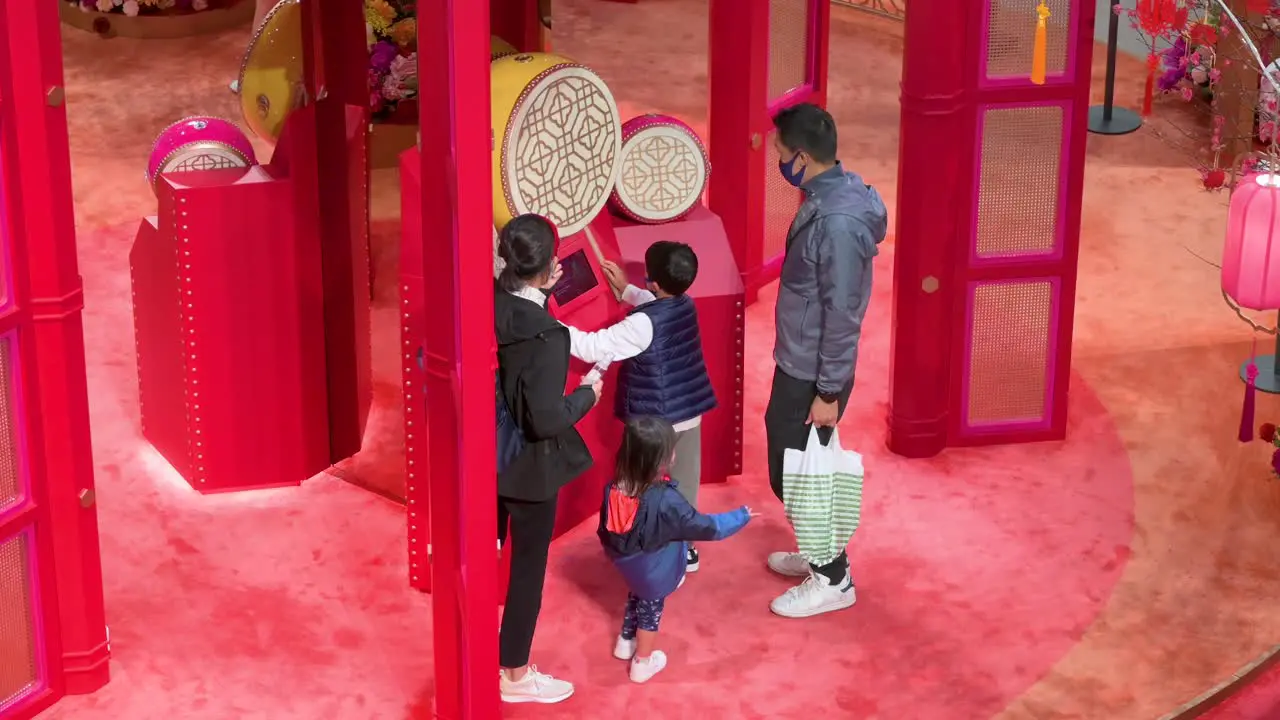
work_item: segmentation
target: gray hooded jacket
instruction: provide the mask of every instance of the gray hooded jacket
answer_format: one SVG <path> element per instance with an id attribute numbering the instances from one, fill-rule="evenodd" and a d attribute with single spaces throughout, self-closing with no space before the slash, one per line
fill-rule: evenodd
<path id="1" fill-rule="evenodd" d="M 776 328 L 774 359 L 780 370 L 795 379 L 816 382 L 818 394 L 836 394 L 853 382 L 862 323 L 872 291 L 873 261 L 887 232 L 887 211 L 877 191 L 839 164 L 814 178 L 802 186 L 806 196 L 788 233 L 775 314 Z"/>

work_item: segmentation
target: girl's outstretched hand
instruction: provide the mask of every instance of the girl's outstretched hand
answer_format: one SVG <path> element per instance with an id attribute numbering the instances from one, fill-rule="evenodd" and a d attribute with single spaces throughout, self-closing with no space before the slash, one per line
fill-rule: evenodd
<path id="1" fill-rule="evenodd" d="M 750 518 L 755 518 L 761 516 L 761 513 L 753 510 L 748 506 L 743 505 L 744 509 L 746 509 Z"/>

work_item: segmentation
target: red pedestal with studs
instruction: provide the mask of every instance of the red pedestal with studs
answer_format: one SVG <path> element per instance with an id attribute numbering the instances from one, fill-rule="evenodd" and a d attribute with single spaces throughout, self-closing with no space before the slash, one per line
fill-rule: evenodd
<path id="1" fill-rule="evenodd" d="M 700 206 L 682 220 L 660 225 L 645 225 L 614 219 L 614 232 L 628 276 L 639 287 L 645 282 L 644 257 L 647 247 L 660 240 L 687 243 L 699 257 L 698 277 L 689 292 L 697 307 L 705 362 L 718 402 L 717 407 L 705 416 L 702 423 L 702 484 L 721 483 L 742 472 L 744 309 L 744 285 L 721 219 L 705 207 Z"/>
<path id="2" fill-rule="evenodd" d="M 143 219 L 130 255 L 143 434 L 196 491 L 213 492 L 294 485 L 329 467 L 323 311 L 319 248 L 295 232 L 290 182 L 267 169 L 211 171 L 162 177 L 159 183 L 159 216 Z"/>

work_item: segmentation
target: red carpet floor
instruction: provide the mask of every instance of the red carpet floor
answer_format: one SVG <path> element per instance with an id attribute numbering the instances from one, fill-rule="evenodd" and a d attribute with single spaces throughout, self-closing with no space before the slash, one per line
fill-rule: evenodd
<path id="1" fill-rule="evenodd" d="M 1221 704 L 1201 716 L 1201 720 L 1275 720 L 1280 717 L 1280 665 L 1272 665 L 1269 669 Z"/>
<path id="2" fill-rule="evenodd" d="M 749 312 L 747 475 L 704 493 L 709 510 L 750 503 L 767 515 L 737 538 L 704 549 L 704 569 L 671 601 L 662 641 L 671 656 L 671 668 L 648 686 L 632 686 L 609 651 L 623 592 L 588 526 L 579 528 L 555 546 L 534 659 L 542 668 L 578 682 L 578 696 L 560 707 L 509 709 L 507 717 L 594 718 L 643 712 L 655 717 L 802 718 L 820 708 L 836 717 L 935 720 L 988 719 L 1042 677 L 1075 644 L 1100 612 L 1124 566 L 1133 529 L 1133 480 L 1126 451 L 1100 401 L 1078 377 L 1073 386 L 1071 439 L 1065 443 L 949 452 L 938 460 L 909 462 L 890 456 L 883 448 L 889 317 L 889 273 L 883 272 L 866 326 L 857 392 L 841 430 L 846 444 L 865 453 L 869 470 L 865 523 L 851 550 L 860 599 L 856 609 L 804 622 L 770 616 L 766 604 L 787 585 L 763 570 L 763 555 L 788 545 L 782 517 L 766 487 L 761 422 L 770 368 L 772 290 Z M 377 718 L 427 717 L 432 687 L 430 599 L 406 588 L 403 508 L 326 475 L 293 489 L 203 498 L 187 488 L 139 438 L 126 258 L 132 227 L 80 231 L 94 427 L 114 677 L 97 695 L 63 700 L 47 717 L 80 719 Z"/>

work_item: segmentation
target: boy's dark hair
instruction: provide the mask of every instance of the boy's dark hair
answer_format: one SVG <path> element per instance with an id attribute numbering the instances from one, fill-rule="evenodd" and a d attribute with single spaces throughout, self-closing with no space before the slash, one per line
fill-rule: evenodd
<path id="1" fill-rule="evenodd" d="M 506 263 L 498 278 L 498 284 L 504 291 L 515 292 L 532 280 L 546 276 L 551 270 L 558 240 L 555 228 L 546 218 L 535 214 L 526 214 L 514 218 L 502 228 L 499 241 L 499 256 Z"/>
<path id="2" fill-rule="evenodd" d="M 651 417 L 640 417 L 629 420 L 625 425 L 623 437 L 616 457 L 615 474 L 615 484 L 623 492 L 632 497 L 638 497 L 654 484 L 661 481 L 663 472 L 672 458 L 675 445 L 675 433 L 671 424 L 663 419 Z"/>
<path id="3" fill-rule="evenodd" d="M 646 273 L 649 279 L 665 292 L 673 296 L 679 296 L 687 292 L 696 278 L 698 270 L 698 259 L 691 247 L 686 244 L 672 241 L 659 241 L 654 243 L 646 250 L 645 259 Z"/>
<path id="4" fill-rule="evenodd" d="M 837 154 L 837 132 L 834 120 L 826 110 L 809 103 L 803 103 L 779 111 L 773 119 L 781 144 L 794 152 L 805 152 L 816 162 L 826 164 L 835 162 Z"/>

